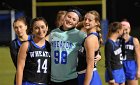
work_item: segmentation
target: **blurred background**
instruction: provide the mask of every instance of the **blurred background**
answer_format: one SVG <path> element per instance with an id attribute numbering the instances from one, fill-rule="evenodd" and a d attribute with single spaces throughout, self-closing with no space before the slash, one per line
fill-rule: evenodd
<path id="1" fill-rule="evenodd" d="M 54 28 L 54 24 L 56 17 L 56 13 L 60 10 L 66 10 L 70 8 L 74 7 L 82 9 L 83 15 L 84 13 L 85 12 L 91 10 L 96 10 L 100 13 L 101 17 L 102 22 L 103 20 L 102 27 L 103 31 L 103 35 L 106 36 L 106 32 L 108 24 L 113 21 L 120 21 L 124 19 L 127 19 L 131 24 L 132 30 L 132 34 L 135 36 L 139 37 L 135 31 L 138 32 L 139 30 L 140 24 L 140 0 L 0 0 L 0 45 L 6 45 L 12 40 L 12 36 L 14 36 L 12 33 L 11 25 L 11 21 L 12 17 L 10 16 L 15 16 L 14 17 L 13 19 L 23 15 L 27 17 L 28 22 L 33 18 L 38 16 L 42 16 L 43 17 L 47 20 L 49 24 L 49 28 L 52 29 Z M 15 11 L 14 12 L 14 15 L 11 15 L 13 12 L 11 14 L 11 11 Z M 77 3 L 74 1 L 78 1 L 79 3 L 75 4 Z M 38 3 L 38 2 L 42 2 L 43 3 Z M 93 1 L 91 2 L 90 2 L 87 1 Z M 88 3 L 86 3 L 84 2 L 88 2 Z"/>
<path id="2" fill-rule="evenodd" d="M 57 12 L 60 10 L 66 10 L 70 8 L 76 8 L 81 9 L 82 14 L 84 15 L 84 13 L 90 10 L 95 10 L 99 12 L 101 17 L 101 23 L 103 39 L 106 40 L 106 37 L 108 28 L 108 24 L 114 21 L 120 21 L 124 19 L 126 19 L 130 22 L 132 30 L 131 35 L 135 36 L 136 37 L 140 40 L 140 0 L 0 0 L 0 85 L 13 85 L 13 82 L 15 70 L 14 66 L 10 58 L 9 50 L 8 46 L 12 39 L 13 40 L 15 37 L 15 35 L 12 28 L 12 23 L 16 17 L 25 16 L 27 17 L 28 24 L 32 18 L 37 17 L 44 17 L 47 21 L 51 30 L 54 29 L 55 25 L 55 21 Z M 101 59 L 101 64 L 99 61 L 99 67 L 98 65 L 100 75 L 101 75 L 103 81 L 103 85 L 106 85 L 104 81 L 104 56 L 102 60 Z M 104 55 L 103 52 L 104 49 L 102 47 L 102 55 Z"/>

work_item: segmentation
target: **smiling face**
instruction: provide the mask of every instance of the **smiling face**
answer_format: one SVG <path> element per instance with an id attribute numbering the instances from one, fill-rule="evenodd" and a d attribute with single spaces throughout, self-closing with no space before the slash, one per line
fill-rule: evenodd
<path id="1" fill-rule="evenodd" d="M 121 23 L 124 30 L 124 34 L 128 34 L 128 36 L 131 30 L 129 22 L 125 21 L 122 21 Z"/>
<path id="2" fill-rule="evenodd" d="M 87 13 L 84 18 L 83 24 L 84 26 L 84 28 L 89 29 L 94 28 L 97 24 L 95 20 L 95 16 L 93 14 Z"/>
<path id="3" fill-rule="evenodd" d="M 66 30 L 73 27 L 77 27 L 75 26 L 77 25 L 79 20 L 79 16 L 74 12 L 68 12 L 65 17 L 64 19 L 63 26 L 65 31 L 66 28 Z"/>
<path id="4" fill-rule="evenodd" d="M 24 36 L 26 34 L 27 26 L 22 20 L 19 20 L 15 22 L 14 21 L 13 26 L 14 30 L 17 36 L 20 37 Z"/>
<path id="5" fill-rule="evenodd" d="M 35 21 L 33 25 L 33 33 L 35 36 L 36 37 L 41 39 L 45 37 L 47 33 L 48 29 L 48 28 L 45 23 L 44 21 L 40 20 L 39 21 Z"/>

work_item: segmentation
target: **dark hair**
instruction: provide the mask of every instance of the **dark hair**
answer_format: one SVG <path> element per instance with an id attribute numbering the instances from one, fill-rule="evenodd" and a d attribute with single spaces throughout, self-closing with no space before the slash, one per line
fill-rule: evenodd
<path id="1" fill-rule="evenodd" d="M 109 26 L 109 28 L 107 38 L 109 38 L 112 34 L 116 32 L 120 29 L 122 29 L 122 26 L 120 22 L 112 22 Z"/>
<path id="2" fill-rule="evenodd" d="M 13 25 L 14 27 L 14 23 L 16 23 L 18 21 L 22 21 L 26 26 L 27 24 L 27 22 L 25 17 L 23 16 L 21 17 L 20 17 L 14 20 Z"/>
<path id="3" fill-rule="evenodd" d="M 48 25 L 48 24 L 46 20 L 42 17 L 37 17 L 33 19 L 32 19 L 30 23 L 30 31 L 32 34 L 33 28 L 33 26 L 36 21 L 40 21 L 40 20 L 44 22 L 46 25 L 47 27 Z"/>
<path id="4" fill-rule="evenodd" d="M 74 12 L 78 15 L 79 19 L 80 22 L 82 19 L 82 15 L 78 10 L 74 9 L 69 9 L 68 12 Z"/>

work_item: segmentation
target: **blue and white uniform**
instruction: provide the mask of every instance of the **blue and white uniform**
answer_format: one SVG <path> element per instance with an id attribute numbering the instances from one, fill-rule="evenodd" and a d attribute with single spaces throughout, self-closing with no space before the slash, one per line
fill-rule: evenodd
<path id="1" fill-rule="evenodd" d="M 10 44 L 10 53 L 13 63 L 17 70 L 17 60 L 18 52 L 20 47 L 23 42 L 30 41 L 32 39 L 31 35 L 28 35 L 28 39 L 25 41 L 20 41 L 17 36 L 16 39 L 13 40 Z M 15 75 L 14 83 L 15 85 L 16 77 Z"/>
<path id="2" fill-rule="evenodd" d="M 26 58 L 25 65 L 23 73 L 23 81 L 22 85 L 47 85 L 50 81 L 50 74 L 51 66 L 50 68 L 51 64 L 50 49 L 50 45 L 48 41 L 46 41 L 44 45 L 41 47 L 40 47 L 37 45 L 36 44 L 32 39 L 30 42 L 29 40 L 29 45 Z"/>
<path id="3" fill-rule="evenodd" d="M 108 39 L 105 44 L 105 65 L 106 69 L 105 76 L 106 82 L 110 82 L 109 81 L 114 79 L 116 83 L 119 83 L 120 84 L 125 82 L 125 76 L 123 66 L 123 59 L 122 52 L 119 41 L 116 41 L 116 42 L 110 39 Z"/>
<path id="4" fill-rule="evenodd" d="M 90 83 L 90 85 L 94 85 L 94 84 L 98 85 L 102 85 L 102 83 L 99 75 L 96 67 L 97 67 L 96 63 L 94 63 L 94 66 L 92 79 Z M 84 69 L 82 74 L 82 70 L 80 73 L 79 71 L 78 78 L 78 82 L 79 80 L 78 85 L 84 85 L 85 72 Z M 98 33 L 94 32 L 93 32 L 89 34 L 88 33 L 87 37 L 91 35 L 94 35 L 98 37 L 99 39 Z M 95 52 L 95 57 L 99 52 L 99 50 Z M 80 64 L 86 64 L 87 63 L 82 63 L 82 61 L 79 61 Z M 86 56 L 85 55 L 85 57 L 86 57 Z M 85 60 L 86 62 L 86 59 Z M 81 66 L 82 66 L 83 65 L 81 65 Z M 86 68 L 85 67 L 85 69 L 86 69 Z"/>
<path id="5" fill-rule="evenodd" d="M 137 64 L 135 58 L 135 49 L 133 41 L 133 37 L 131 35 L 129 39 L 126 43 L 125 41 L 125 59 L 123 63 L 124 67 L 125 74 L 126 78 L 126 80 L 134 80 L 136 78 Z"/>

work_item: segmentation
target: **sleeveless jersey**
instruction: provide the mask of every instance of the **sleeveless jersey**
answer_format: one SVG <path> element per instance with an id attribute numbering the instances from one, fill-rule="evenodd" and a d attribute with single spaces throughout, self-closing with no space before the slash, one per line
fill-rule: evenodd
<path id="1" fill-rule="evenodd" d="M 125 43 L 125 50 L 126 60 L 134 60 L 135 52 L 134 44 L 133 41 L 133 37 L 131 36 L 128 42 Z"/>
<path id="2" fill-rule="evenodd" d="M 64 82 L 64 81 L 72 79 L 77 78 L 77 73 L 76 69 L 77 65 L 77 59 L 78 51 L 82 45 L 82 41 L 83 43 L 85 36 L 86 38 L 86 34 L 85 33 L 80 31 L 75 28 L 68 31 L 63 31 L 58 28 L 56 29 L 55 29 L 51 32 L 50 36 L 51 50 L 51 79 L 54 82 Z"/>
<path id="3" fill-rule="evenodd" d="M 10 45 L 10 52 L 12 60 L 16 68 L 17 68 L 17 58 L 19 49 L 22 43 L 26 41 L 21 41 L 17 38 L 13 40 Z M 30 35 L 28 35 L 28 41 L 32 39 Z"/>
<path id="4" fill-rule="evenodd" d="M 98 40 L 100 43 L 99 38 L 99 34 L 95 32 L 93 32 L 89 34 L 88 35 L 87 37 L 91 35 L 94 35 L 98 37 Z M 98 56 L 96 55 L 99 54 L 99 48 L 96 52 L 95 50 L 95 56 L 94 57 Z M 94 68 L 98 67 L 97 66 L 95 62 L 94 64 Z"/>
<path id="5" fill-rule="evenodd" d="M 84 50 L 80 50 L 78 53 L 78 64 L 77 71 L 81 71 L 86 69 L 87 65 L 86 60 L 86 52 L 84 48 L 82 49 Z M 89 34 L 88 34 L 86 38 L 85 39 L 89 36 L 93 34 L 94 35 L 98 37 L 99 40 L 99 36 L 98 33 L 94 32 L 93 32 Z M 99 49 L 95 52 L 95 56 L 99 53 Z M 94 68 L 96 68 L 96 63 L 94 63 Z"/>
<path id="6" fill-rule="evenodd" d="M 46 83 L 44 84 L 48 83 L 48 82 L 50 78 L 50 68 L 51 70 L 50 65 L 50 46 L 49 42 L 46 41 L 45 45 L 40 48 L 40 47 L 36 45 L 34 41 L 32 40 L 33 41 L 29 41 L 29 46 L 28 48 L 26 60 L 23 74 L 23 81 L 28 81 L 38 83 Z"/>

